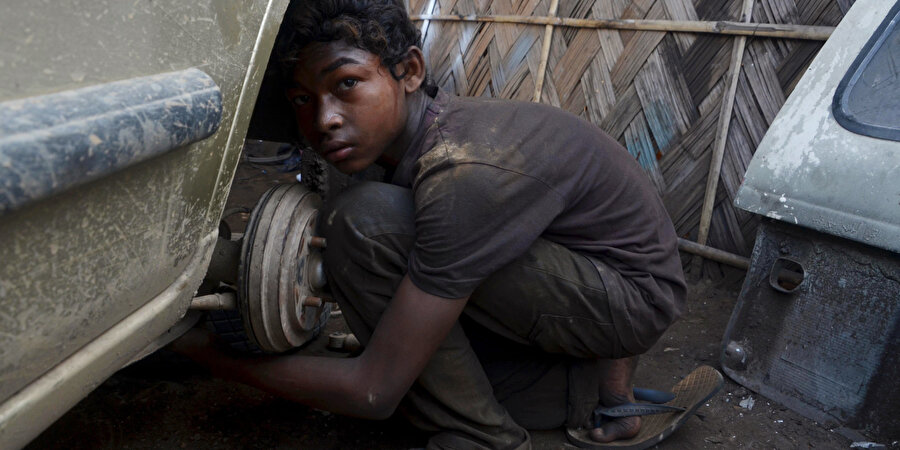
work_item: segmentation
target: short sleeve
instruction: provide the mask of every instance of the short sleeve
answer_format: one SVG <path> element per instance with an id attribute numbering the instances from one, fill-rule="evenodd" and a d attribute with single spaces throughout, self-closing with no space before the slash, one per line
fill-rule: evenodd
<path id="1" fill-rule="evenodd" d="M 479 284 L 492 273 L 524 253 L 565 207 L 564 199 L 547 184 L 533 177 L 482 163 L 462 163 L 431 171 L 414 185 L 416 213 L 416 242 L 409 259 L 409 276 L 415 285 L 426 292 L 443 298 L 460 298 L 470 295 Z"/>

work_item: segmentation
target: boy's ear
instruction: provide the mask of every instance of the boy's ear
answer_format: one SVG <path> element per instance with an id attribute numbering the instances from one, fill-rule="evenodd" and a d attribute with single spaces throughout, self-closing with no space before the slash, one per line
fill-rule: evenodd
<path id="1" fill-rule="evenodd" d="M 410 46 L 407 52 L 405 63 L 405 74 L 403 80 L 405 92 L 410 94 L 418 90 L 422 83 L 424 82 L 426 73 L 424 56 L 420 48 L 416 46 Z"/>

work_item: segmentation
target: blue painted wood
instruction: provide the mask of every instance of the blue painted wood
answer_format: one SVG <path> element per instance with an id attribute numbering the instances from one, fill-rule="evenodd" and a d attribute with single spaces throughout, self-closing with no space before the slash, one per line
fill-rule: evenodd
<path id="1" fill-rule="evenodd" d="M 657 145 L 661 151 L 668 148 L 672 140 L 676 138 L 677 128 L 670 108 L 665 102 L 659 101 L 654 101 L 644 107 L 644 114 Z"/>
<path id="2" fill-rule="evenodd" d="M 659 171 L 656 158 L 656 150 L 646 125 L 642 123 L 640 127 L 632 125 L 631 129 L 627 130 L 625 134 L 625 145 L 627 149 L 636 159 L 639 164 L 654 178 L 654 174 L 658 174 Z"/>

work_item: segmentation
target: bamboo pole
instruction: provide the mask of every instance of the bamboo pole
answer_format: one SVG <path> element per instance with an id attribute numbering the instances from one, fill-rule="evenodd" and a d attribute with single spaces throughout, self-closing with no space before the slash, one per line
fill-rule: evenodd
<path id="1" fill-rule="evenodd" d="M 741 36 L 734 39 L 727 89 L 720 112 L 718 125 L 712 154 L 704 199 L 702 207 L 697 243 L 704 246 L 707 242 L 721 169 L 730 124 L 746 41 L 747 37 Z M 742 19 L 748 23 L 751 19 L 754 0 L 744 0 L 742 10 Z"/>
<path id="2" fill-rule="evenodd" d="M 544 80 L 546 75 L 548 62 L 552 39 L 553 30 L 554 26 L 549 24 L 545 26 L 544 38 L 542 42 L 542 51 L 533 98 L 533 102 L 540 102 Z M 550 16 L 557 16 L 559 0 L 552 0 L 549 13 Z"/>
<path id="3" fill-rule="evenodd" d="M 410 15 L 413 21 L 446 21 L 502 23 L 600 29 L 614 29 L 715 34 L 726 35 L 827 41 L 835 27 L 785 24 L 773 24 L 726 21 L 686 21 L 652 20 L 598 19 L 579 19 L 544 16 L 484 15 Z"/>
<path id="4" fill-rule="evenodd" d="M 750 263 L 748 258 L 718 249 L 697 243 L 683 238 L 678 238 L 678 246 L 679 250 L 701 256 L 704 258 L 733 266 L 748 271 Z"/>
<path id="5" fill-rule="evenodd" d="M 421 35 L 421 39 L 422 45 L 426 42 L 427 34 L 431 20 L 425 19 L 423 23 L 420 31 Z M 434 15 L 434 11 L 436 6 L 436 0 L 430 0 L 428 5 L 426 6 L 426 10 L 428 13 L 428 15 Z"/>

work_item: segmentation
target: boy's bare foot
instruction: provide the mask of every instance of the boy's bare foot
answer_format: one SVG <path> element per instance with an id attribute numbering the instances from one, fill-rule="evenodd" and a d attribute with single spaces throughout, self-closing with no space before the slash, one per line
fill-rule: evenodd
<path id="1" fill-rule="evenodd" d="M 602 365 L 604 370 L 601 376 L 600 401 L 602 406 L 611 407 L 634 401 L 632 380 L 637 362 L 637 357 L 603 360 Z M 604 423 L 600 427 L 592 429 L 589 435 L 594 440 L 598 442 L 607 442 L 634 437 L 640 431 L 641 421 L 639 416 L 612 419 Z"/>

